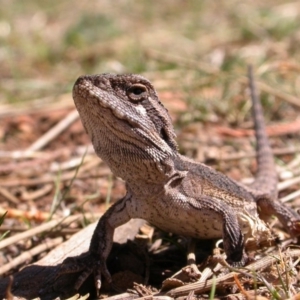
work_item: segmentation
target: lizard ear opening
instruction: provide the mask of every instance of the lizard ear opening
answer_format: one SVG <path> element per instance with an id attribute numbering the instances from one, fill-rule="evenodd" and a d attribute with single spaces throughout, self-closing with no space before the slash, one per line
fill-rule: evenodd
<path id="1" fill-rule="evenodd" d="M 147 98 L 148 96 L 148 91 L 146 86 L 142 84 L 133 84 L 133 85 L 129 87 L 127 91 L 127 95 L 131 101 L 132 100 L 134 102 L 138 102 L 143 100 Z"/>

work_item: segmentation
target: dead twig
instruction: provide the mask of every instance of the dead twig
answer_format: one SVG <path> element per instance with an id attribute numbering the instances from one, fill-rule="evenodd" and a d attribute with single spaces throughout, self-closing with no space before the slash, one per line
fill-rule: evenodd
<path id="1" fill-rule="evenodd" d="M 27 261 L 31 261 L 34 256 L 53 248 L 62 243 L 63 239 L 62 237 L 60 237 L 53 239 L 44 241 L 39 245 L 27 251 L 23 252 L 17 257 L 10 261 L 9 263 L 5 264 L 0 267 L 0 275 L 4 274 L 10 270 L 17 267 L 18 266 Z"/>
<path id="2" fill-rule="evenodd" d="M 80 117 L 79 116 L 77 110 L 73 110 L 62 120 L 53 127 L 41 137 L 37 140 L 29 147 L 25 150 L 30 152 L 39 150 L 44 147 L 51 141 L 67 128 L 76 120 Z"/>
<path id="3" fill-rule="evenodd" d="M 9 201 L 13 203 L 14 204 L 18 205 L 19 203 L 19 199 L 18 199 L 6 189 L 1 187 L 0 188 L 0 194 L 4 197 Z"/>
<path id="4" fill-rule="evenodd" d="M 55 182 L 57 176 L 53 175 L 46 175 L 40 178 L 28 179 L 24 179 L 6 180 L 1 183 L 3 187 L 24 186 L 34 186 L 36 185 Z M 108 168 L 104 168 L 100 170 L 99 170 L 96 175 L 90 174 L 81 174 L 84 173 L 80 168 L 79 174 L 75 177 L 78 179 L 93 178 L 98 178 L 102 176 L 106 176 L 111 173 Z M 60 181 L 64 181 L 71 180 L 74 176 L 74 171 L 70 171 L 72 172 L 65 173 L 61 175 L 60 180 Z"/>
<path id="5" fill-rule="evenodd" d="M 296 184 L 300 183 L 300 176 L 296 177 L 295 177 L 285 181 L 279 183 L 278 186 L 278 191 L 280 191 L 284 190 L 289 187 Z"/>
<path id="6" fill-rule="evenodd" d="M 24 106 L 21 106 L 19 101 L 18 105 L 0 105 L 0 117 L 7 117 L 26 114 L 37 113 L 47 111 L 47 112 L 60 110 L 69 108 L 74 106 L 70 93 L 66 93 L 58 96 L 53 96 L 45 97 L 37 99 L 34 99 L 28 103 L 29 102 L 24 102 Z"/>
<path id="7" fill-rule="evenodd" d="M 167 292 L 167 296 L 168 295 L 172 297 L 177 297 L 181 296 L 188 295 L 191 290 L 194 290 L 195 294 L 199 294 L 204 292 L 209 291 L 214 283 L 218 285 L 226 283 L 228 280 L 232 280 L 235 276 L 239 276 L 242 274 L 235 272 L 230 272 L 224 276 L 209 280 L 205 282 L 198 282 L 176 288 L 171 290 Z M 254 271 L 262 270 L 268 267 L 278 261 L 280 255 L 279 251 L 275 253 L 271 254 L 271 256 L 266 256 L 244 268 L 243 270 L 248 270 L 250 275 Z M 292 258 L 299 257 L 300 253 L 300 249 L 292 249 L 294 250 L 289 250 L 287 255 Z"/>
<path id="8" fill-rule="evenodd" d="M 33 201 L 44 196 L 45 195 L 49 193 L 53 190 L 53 184 L 49 184 L 51 183 L 47 184 L 46 184 L 39 189 L 35 191 L 31 192 L 24 190 L 26 191 L 22 192 L 22 200 L 29 201 Z"/>
<path id="9" fill-rule="evenodd" d="M 280 201 L 284 203 L 292 200 L 296 198 L 300 197 L 300 189 L 296 191 L 289 194 L 284 197 L 280 198 Z"/>
<path id="10" fill-rule="evenodd" d="M 39 234 L 43 232 L 48 231 L 59 225 L 63 223 L 70 223 L 75 221 L 81 218 L 82 216 L 77 215 L 75 216 L 71 216 L 62 220 L 63 219 L 56 220 L 52 220 L 46 223 L 44 223 L 38 226 L 21 233 L 15 235 L 11 237 L 5 238 L 4 240 L 0 241 L 0 249 L 2 249 L 8 246 L 18 242 L 24 239 L 26 239 L 31 237 L 37 234 Z"/>

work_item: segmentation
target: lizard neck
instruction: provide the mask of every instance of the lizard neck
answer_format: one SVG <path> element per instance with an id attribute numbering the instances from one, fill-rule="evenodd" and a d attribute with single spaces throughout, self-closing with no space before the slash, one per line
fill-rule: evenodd
<path id="1" fill-rule="evenodd" d="M 136 169 L 132 172 L 130 172 L 133 176 L 128 176 L 128 173 L 124 172 L 127 189 L 131 191 L 131 193 L 139 197 L 152 197 L 162 192 L 169 183 L 179 180 L 181 181 L 186 175 L 187 172 L 183 170 L 178 170 L 176 166 L 181 159 L 179 155 L 174 156 L 176 157 L 170 157 L 162 161 L 155 163 L 150 161 L 138 164 Z M 132 165 L 131 166 L 131 170 L 133 170 Z"/>
<path id="2" fill-rule="evenodd" d="M 137 160 L 131 159 L 127 157 L 114 156 L 114 160 L 113 157 L 106 161 L 109 166 L 114 174 L 115 175 L 122 178 L 125 181 L 131 186 L 136 184 L 140 186 L 147 184 L 151 185 L 156 184 L 163 185 L 176 171 L 174 164 L 173 158 L 169 157 L 161 161 L 143 160 Z"/>
<path id="3" fill-rule="evenodd" d="M 100 140 L 92 136 L 92 140 L 95 152 L 110 168 L 114 175 L 123 179 L 128 184 L 132 186 L 136 184 L 142 186 L 146 184 L 158 184 L 162 185 L 176 172 L 175 161 L 181 160 L 177 150 L 170 149 L 168 154 L 158 148 L 145 147 L 145 149 L 138 149 L 139 151 L 128 142 L 122 142 L 115 138 L 111 132 L 104 127 L 100 127 L 98 133 L 103 138 Z"/>
<path id="4" fill-rule="evenodd" d="M 128 151 L 124 151 L 124 147 L 113 147 L 115 148 L 107 147 L 102 147 L 102 143 L 95 146 L 95 151 L 100 158 L 109 166 L 114 175 L 123 179 L 129 187 L 133 190 L 144 188 L 149 185 L 151 188 L 155 185 L 162 186 L 176 173 L 176 161 L 181 160 L 179 154 L 175 151 L 170 155 L 165 158 L 156 161 L 147 157 L 144 158 Z"/>

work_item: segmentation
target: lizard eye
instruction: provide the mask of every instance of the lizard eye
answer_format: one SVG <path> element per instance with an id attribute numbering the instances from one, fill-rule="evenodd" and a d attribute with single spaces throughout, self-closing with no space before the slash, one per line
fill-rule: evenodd
<path id="1" fill-rule="evenodd" d="M 148 92 L 147 87 L 141 84 L 133 84 L 127 91 L 127 95 L 130 99 L 131 100 L 135 102 L 140 101 L 144 99 L 148 96 Z"/>

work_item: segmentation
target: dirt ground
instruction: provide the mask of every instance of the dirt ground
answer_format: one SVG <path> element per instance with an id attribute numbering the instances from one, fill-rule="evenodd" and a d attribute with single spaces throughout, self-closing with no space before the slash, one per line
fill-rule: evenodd
<path id="1" fill-rule="evenodd" d="M 75 110 L 71 93 L 72 87 L 78 76 L 85 74 L 108 73 L 139 73 L 150 79 L 156 88 L 161 100 L 172 116 L 181 153 L 211 166 L 238 181 L 249 182 L 256 169 L 250 100 L 246 76 L 247 63 L 254 66 L 257 84 L 260 90 L 270 142 L 274 151 L 279 179 L 279 198 L 297 210 L 300 205 L 300 162 L 299 157 L 300 118 L 300 75 L 300 3 L 283 1 L 252 1 L 248 3 L 241 1 L 170 1 L 160 2 L 121 0 L 112 4 L 110 0 L 92 1 L 27 1 L 3 0 L 0 23 L 0 215 L 7 213 L 0 228 L 0 274 L 5 277 L 42 258 L 50 249 L 46 248 L 21 260 L 17 259 L 24 253 L 47 241 L 60 237 L 66 240 L 92 222 L 113 203 L 124 195 L 125 187 L 122 180 L 112 175 L 109 169 L 95 154 Z M 146 226 L 139 235 L 148 236 L 142 241 L 148 257 L 146 261 L 138 246 L 129 245 L 127 250 L 116 248 L 117 253 L 127 253 L 123 269 L 128 265 L 139 266 L 149 260 L 151 265 L 139 267 L 142 279 L 147 268 L 149 274 L 147 293 L 160 289 L 164 280 L 185 266 L 187 240 Z M 211 290 L 190 294 L 190 299 L 205 297 L 231 297 L 235 294 L 251 299 L 255 284 L 263 290 L 260 297 L 280 299 L 297 299 L 300 287 L 298 259 L 290 257 L 290 265 L 285 260 L 286 269 L 267 269 L 254 285 L 252 278 L 236 280 L 226 286 L 218 286 L 213 295 Z M 52 219 L 56 220 L 75 214 L 83 216 L 79 222 L 21 239 L 21 234 Z M 211 255 L 216 241 L 198 241 L 197 261 L 201 270 L 205 268 L 206 259 Z M 271 225 L 283 243 L 290 238 L 275 220 Z M 18 240 L 6 245 L 1 243 L 16 234 Z M 147 292 L 137 289 L 142 297 Z M 122 256 L 113 253 L 112 257 Z"/>

